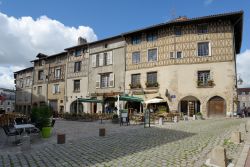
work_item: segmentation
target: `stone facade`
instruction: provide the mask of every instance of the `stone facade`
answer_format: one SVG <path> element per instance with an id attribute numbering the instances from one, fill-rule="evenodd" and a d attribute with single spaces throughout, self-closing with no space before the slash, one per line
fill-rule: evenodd
<path id="1" fill-rule="evenodd" d="M 89 70 L 89 84 L 88 88 L 90 97 L 100 99 L 100 100 L 105 100 L 106 109 L 109 106 L 111 111 L 117 104 L 107 99 L 114 99 L 118 95 L 124 93 L 125 77 L 125 42 L 121 36 L 117 36 L 110 39 L 107 39 L 91 43 L 89 46 L 90 57 Z M 92 112 L 102 111 L 102 105 L 98 103 L 95 107 L 96 104 L 92 104 L 91 109 Z"/>
<path id="2" fill-rule="evenodd" d="M 26 113 L 28 113 L 27 114 L 31 112 L 32 100 L 32 94 L 33 76 L 33 67 L 30 67 L 14 73 L 14 76 L 16 84 L 16 99 L 15 110 L 19 112 Z"/>
<path id="3" fill-rule="evenodd" d="M 161 26 L 156 26 L 152 28 L 140 30 L 125 34 L 125 39 L 127 44 L 126 51 L 126 68 L 125 89 L 128 89 L 130 94 L 142 97 L 145 101 L 157 97 L 165 100 L 170 111 L 180 111 L 185 110 L 186 114 L 192 116 L 200 111 L 205 117 L 216 115 L 232 115 L 235 110 L 235 105 L 232 99 L 236 96 L 235 81 L 236 76 L 235 69 L 235 50 L 234 41 L 235 37 L 234 30 L 235 27 L 230 19 L 225 18 L 218 20 L 209 20 L 205 23 L 193 22 L 187 20 L 183 22 L 176 22 L 179 24 L 168 24 Z M 208 84 L 204 86 L 199 84 L 198 76 L 200 71 L 209 73 Z M 157 86 L 150 87 L 146 86 L 148 81 L 147 77 L 150 72 L 155 72 L 156 79 L 155 83 Z M 207 55 L 200 56 L 198 45 L 203 43 L 207 43 Z M 140 86 L 131 88 L 133 74 L 139 75 Z M 150 62 L 149 54 L 151 49 L 155 49 L 156 58 Z M 140 58 L 139 62 L 133 62 L 133 56 L 138 51 Z M 204 25 L 206 27 L 203 32 L 199 32 L 199 27 Z M 212 113 L 213 107 L 218 108 L 218 113 Z M 147 38 L 151 34 L 155 34 L 153 40 Z M 179 29 L 177 33 L 177 28 Z"/>
<path id="4" fill-rule="evenodd" d="M 88 71 L 89 55 L 87 51 L 87 49 L 88 49 L 86 44 L 81 44 L 83 45 L 78 45 L 74 47 L 66 49 L 68 56 L 67 64 L 66 68 L 67 72 L 66 76 L 67 76 L 66 84 L 66 88 L 67 88 L 65 93 L 66 101 L 66 112 L 77 113 L 87 112 L 88 110 L 88 105 L 85 103 L 81 103 L 76 99 L 86 97 L 88 92 Z"/>
<path id="5" fill-rule="evenodd" d="M 66 68 L 67 56 L 67 52 L 63 52 L 58 54 L 47 57 L 46 62 L 46 64 L 49 64 L 49 73 L 48 92 L 47 97 L 48 95 L 48 102 L 50 107 L 51 107 L 54 114 L 59 113 L 63 113 L 65 110 L 65 84 Z"/>
<path id="6" fill-rule="evenodd" d="M 241 110 L 245 108 L 246 107 L 249 111 L 250 113 L 250 88 L 238 88 L 238 93 L 239 109 Z"/>
<path id="7" fill-rule="evenodd" d="M 37 56 L 38 59 L 32 61 L 34 64 L 33 86 L 32 93 L 32 106 L 34 107 L 39 106 L 43 106 L 48 104 L 48 95 L 47 97 L 48 89 L 48 84 L 49 68 L 49 64 L 46 64 L 46 61 L 47 55 L 46 55 L 39 53 Z"/>

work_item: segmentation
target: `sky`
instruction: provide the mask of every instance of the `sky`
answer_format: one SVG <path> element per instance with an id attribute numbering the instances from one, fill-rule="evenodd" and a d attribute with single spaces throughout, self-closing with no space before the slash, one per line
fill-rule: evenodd
<path id="1" fill-rule="evenodd" d="M 250 46 L 249 42 L 250 32 L 250 0 L 190 0 L 186 1 L 182 0 L 34 0 L 0 0 L 0 87 L 10 88 L 14 89 L 13 72 L 33 65 L 29 62 L 40 52 L 47 54 L 53 54 L 63 51 L 65 48 L 76 45 L 77 37 L 81 36 L 87 39 L 89 42 L 120 34 L 124 32 L 165 22 L 179 16 L 186 16 L 190 18 L 235 11 L 244 10 L 244 16 L 243 38 L 241 52 L 237 57 L 237 73 L 243 80 L 241 87 L 245 87 L 250 86 L 250 72 L 249 68 L 250 62 Z"/>

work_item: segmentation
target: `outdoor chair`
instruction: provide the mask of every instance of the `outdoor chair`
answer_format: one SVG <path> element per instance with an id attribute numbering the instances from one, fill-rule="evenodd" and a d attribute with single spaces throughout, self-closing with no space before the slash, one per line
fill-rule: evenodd
<path id="1" fill-rule="evenodd" d="M 9 126 L 5 125 L 3 127 L 5 133 L 7 137 L 7 143 L 9 141 L 9 137 L 14 136 L 15 136 L 15 143 L 17 140 L 17 135 L 20 135 L 20 133 L 16 130 L 12 128 L 9 128 Z"/>

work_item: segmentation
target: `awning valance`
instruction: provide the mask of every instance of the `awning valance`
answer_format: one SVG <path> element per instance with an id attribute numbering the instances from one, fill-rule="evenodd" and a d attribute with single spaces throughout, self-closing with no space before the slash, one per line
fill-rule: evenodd
<path id="1" fill-rule="evenodd" d="M 78 101 L 81 102 L 95 103 L 104 103 L 102 102 L 104 101 L 93 98 L 79 98 Z"/>

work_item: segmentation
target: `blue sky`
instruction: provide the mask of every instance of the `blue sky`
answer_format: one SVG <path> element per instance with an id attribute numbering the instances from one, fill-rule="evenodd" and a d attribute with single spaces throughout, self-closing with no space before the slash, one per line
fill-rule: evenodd
<path id="1" fill-rule="evenodd" d="M 29 61 L 35 58 L 36 54 L 40 52 L 47 54 L 51 54 L 59 52 L 66 48 L 76 44 L 76 40 L 78 36 L 83 36 L 89 41 L 105 38 L 125 32 L 152 25 L 168 21 L 179 16 L 196 17 L 242 10 L 244 11 L 244 17 L 243 38 L 241 52 L 238 56 L 238 72 L 244 80 L 244 86 L 250 86 L 250 74 L 249 70 L 250 60 L 250 46 L 249 42 L 250 32 L 250 0 L 244 0 L 180 0 L 0 0 L 0 80 L 4 80 L 7 82 L 0 83 L 0 87 L 14 88 L 13 77 L 13 72 L 22 68 L 32 66 Z"/>
<path id="2" fill-rule="evenodd" d="M 160 23 L 168 20 L 172 18 L 173 12 L 177 16 L 181 16 L 194 17 L 226 12 L 241 10 L 244 10 L 245 14 L 244 21 L 244 35 L 242 49 L 243 50 L 250 47 L 249 43 L 245 37 L 250 36 L 250 12 L 249 14 L 250 0 L 190 0 L 186 1 L 182 0 L 62 0 L 5 0 L 0 0 L 1 2 L 0 11 L 10 16 L 18 17 L 27 16 L 31 16 L 35 18 L 45 15 L 51 18 L 59 21 L 68 26 L 72 26 L 87 25 L 93 28 L 99 39 L 107 37 L 138 28 Z"/>

